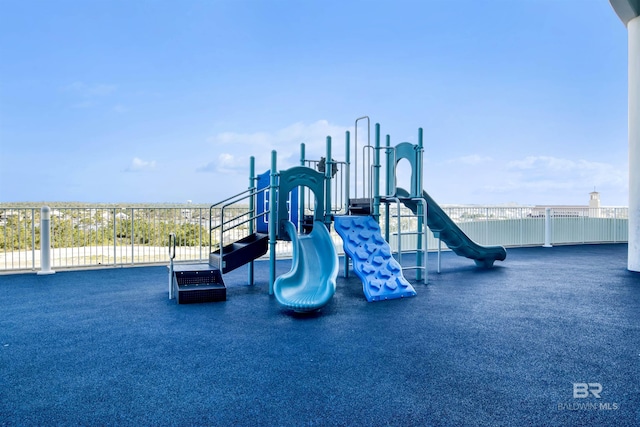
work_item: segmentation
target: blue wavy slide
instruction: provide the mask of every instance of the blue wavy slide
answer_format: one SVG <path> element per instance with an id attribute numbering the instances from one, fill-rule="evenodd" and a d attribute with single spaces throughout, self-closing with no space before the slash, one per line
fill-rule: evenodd
<path id="1" fill-rule="evenodd" d="M 315 221 L 311 233 L 306 235 L 299 235 L 293 223 L 288 220 L 284 227 L 291 240 L 293 252 L 292 266 L 290 271 L 278 277 L 274 284 L 274 293 L 277 301 L 283 306 L 297 312 L 310 312 L 318 310 L 328 303 L 335 293 L 339 265 L 337 253 L 330 235 L 323 221 Z"/>

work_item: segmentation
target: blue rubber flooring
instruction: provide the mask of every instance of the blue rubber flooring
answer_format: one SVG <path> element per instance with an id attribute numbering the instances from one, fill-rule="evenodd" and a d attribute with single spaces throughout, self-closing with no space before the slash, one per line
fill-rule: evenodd
<path id="1" fill-rule="evenodd" d="M 167 299 L 167 267 L 149 267 L 59 272 L 51 277 L 26 274 L 0 275 L 0 426 L 84 425 L 275 426 L 496 426 L 640 425 L 640 275 L 626 271 L 626 244 L 509 249 L 507 259 L 490 270 L 480 270 L 469 260 L 444 252 L 441 275 L 435 273 L 435 255 L 429 254 L 429 285 L 418 284 L 408 275 L 418 294 L 414 298 L 366 303 L 358 277 L 339 278 L 335 298 L 318 313 L 304 316 L 284 311 L 268 293 L 268 262 L 256 262 L 257 285 L 247 287 L 245 267 L 226 275 L 228 301 L 180 306 Z M 278 274 L 288 271 L 289 261 L 278 261 Z"/>

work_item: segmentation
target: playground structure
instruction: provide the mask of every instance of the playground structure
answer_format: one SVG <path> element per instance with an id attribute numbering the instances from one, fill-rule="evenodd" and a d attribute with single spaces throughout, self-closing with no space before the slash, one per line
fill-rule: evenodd
<path id="1" fill-rule="evenodd" d="M 255 157 L 250 159 L 249 189 L 210 206 L 210 238 L 211 246 L 208 264 L 170 265 L 169 284 L 169 298 L 176 298 L 178 303 L 226 300 L 223 275 L 248 263 L 248 283 L 254 285 L 253 261 L 269 252 L 269 291 L 284 308 L 298 312 L 316 311 L 328 303 L 334 295 L 339 268 L 338 254 L 329 231 L 333 227 L 342 240 L 344 251 L 344 275 L 348 278 L 351 268 L 362 281 L 364 294 L 368 302 L 416 296 L 416 292 L 402 272 L 415 269 L 416 282 L 428 283 L 426 239 L 428 226 L 436 237 L 458 255 L 473 259 L 479 267 L 490 268 L 496 260 L 505 260 L 506 252 L 502 246 L 482 246 L 471 240 L 444 212 L 423 188 L 423 131 L 419 128 L 417 145 L 405 141 L 393 146 L 387 134 L 385 146 L 381 146 L 380 124 L 375 124 L 375 144 L 370 143 L 370 122 L 368 117 L 360 117 L 355 123 L 354 159 L 351 163 L 350 131 L 345 133 L 345 160 L 339 162 L 332 157 L 332 137 L 326 138 L 326 157 L 311 160 L 305 158 L 305 145 L 301 144 L 300 165 L 278 171 L 276 150 L 271 152 L 271 169 L 258 177 L 255 173 Z M 289 272 L 276 278 L 276 246 L 279 241 L 289 241 L 292 246 L 292 264 Z M 407 251 L 415 255 L 415 265 L 402 267 L 402 235 L 416 236 L 416 245 Z M 409 163 L 411 172 L 408 190 L 398 186 L 397 167 L 401 159 Z M 365 120 L 367 125 L 367 143 L 362 149 L 362 166 L 358 168 L 358 123 Z M 397 252 L 393 255 L 389 242 L 391 237 L 390 223 L 396 221 Z M 412 212 L 411 222 L 415 227 L 407 231 L 403 226 L 404 206 Z M 246 211 L 239 215 L 229 216 L 230 206 L 247 205 Z M 231 239 L 232 230 L 242 229 L 245 235 L 239 239 Z M 382 158 L 385 165 L 385 175 L 381 178 Z M 384 177 L 384 192 L 379 190 Z"/>

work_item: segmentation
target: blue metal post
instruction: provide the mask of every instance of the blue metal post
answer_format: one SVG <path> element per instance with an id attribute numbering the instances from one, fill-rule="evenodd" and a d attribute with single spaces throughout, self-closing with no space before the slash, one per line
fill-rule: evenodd
<path id="1" fill-rule="evenodd" d="M 255 160 L 254 156 L 250 156 L 250 165 L 249 188 L 250 194 L 254 193 L 256 188 L 255 185 Z M 250 261 L 248 268 L 248 281 L 249 285 L 254 285 L 254 262 Z M 255 201 L 256 195 L 254 194 L 249 197 L 249 208 L 250 216 L 253 217 L 255 216 Z M 249 234 L 253 234 L 255 230 L 254 229 L 254 220 L 249 221 Z"/>
<path id="2" fill-rule="evenodd" d="M 270 257 L 270 269 L 269 294 L 273 296 L 274 290 L 276 263 L 276 248 L 277 212 L 276 192 L 278 191 L 277 184 L 277 152 L 272 149 L 271 162 L 269 197 L 269 235 Z"/>
<path id="3" fill-rule="evenodd" d="M 418 182 L 416 184 L 417 193 L 418 198 L 422 196 L 423 186 L 423 156 L 424 152 L 423 145 L 423 129 L 419 127 L 418 134 L 419 132 L 418 139 L 418 145 L 417 150 L 418 150 L 416 162 L 417 167 L 416 178 Z"/>
<path id="4" fill-rule="evenodd" d="M 391 185 L 396 185 L 392 181 L 392 167 L 391 162 L 392 162 L 390 150 L 390 135 L 387 134 L 386 137 L 386 169 L 386 195 L 389 196 L 394 194 L 395 192 Z M 390 208 L 387 202 L 385 212 L 385 240 L 389 243 L 390 235 L 390 227 L 389 223 L 390 219 Z"/>
<path id="5" fill-rule="evenodd" d="M 345 182 L 345 214 L 349 214 L 350 185 L 350 132 L 346 130 L 345 135 L 345 158 L 346 168 L 345 175 L 346 173 Z M 344 277 L 347 278 L 349 277 L 349 258 L 346 253 L 343 258 L 344 266 Z"/>
<path id="6" fill-rule="evenodd" d="M 325 173 L 325 203 L 324 224 L 331 224 L 331 184 L 333 161 L 331 157 L 331 137 L 327 135 L 326 140 L 326 150 Z"/>
<path id="7" fill-rule="evenodd" d="M 420 267 L 424 266 L 425 278 L 425 282 L 427 281 L 427 277 L 426 260 L 427 248 L 423 246 L 423 239 L 426 242 L 427 231 L 425 217 L 427 213 L 426 210 L 428 208 L 421 203 L 418 203 L 418 208 L 417 225 L 418 229 L 417 250 L 417 273 L 416 278 L 418 281 L 422 280 L 422 270 Z M 422 170 L 423 164 L 423 129 L 419 127 L 418 136 L 418 144 L 416 148 L 416 164 L 415 178 L 417 182 L 415 183 L 416 193 L 416 197 L 422 197 L 423 182 L 422 184 L 423 176 Z"/>
<path id="8" fill-rule="evenodd" d="M 346 165 L 345 178 L 345 213 L 348 214 L 349 212 L 350 187 L 350 132 L 346 130 L 345 135 L 345 161 Z"/>
<path id="9" fill-rule="evenodd" d="M 380 195 L 379 186 L 380 158 L 380 125 L 376 122 L 375 129 L 375 141 L 373 173 L 373 216 L 375 220 L 379 222 Z"/>
<path id="10" fill-rule="evenodd" d="M 304 223 L 305 207 L 305 201 L 304 197 L 305 195 L 304 187 L 298 187 L 299 195 L 299 205 L 298 230 L 302 230 L 302 224 Z M 300 165 L 305 167 L 306 155 L 306 147 L 304 143 L 300 143 Z"/>

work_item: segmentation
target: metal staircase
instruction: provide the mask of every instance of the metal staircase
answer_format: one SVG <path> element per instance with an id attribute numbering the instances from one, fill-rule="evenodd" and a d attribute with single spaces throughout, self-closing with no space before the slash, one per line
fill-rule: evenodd
<path id="1" fill-rule="evenodd" d="M 210 255 L 207 263 L 174 264 L 175 250 L 175 235 L 171 233 L 169 242 L 170 260 L 170 282 L 169 297 L 176 300 L 178 304 L 202 302 L 222 301 L 226 300 L 226 288 L 222 275 L 249 263 L 249 284 L 253 284 L 253 261 L 267 253 L 268 247 L 268 234 L 255 232 L 255 223 L 257 218 L 268 215 L 268 210 L 256 215 L 255 204 L 256 197 L 269 188 L 258 190 L 251 188 L 250 189 L 212 205 L 209 214 L 209 249 Z"/>

